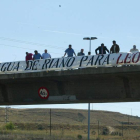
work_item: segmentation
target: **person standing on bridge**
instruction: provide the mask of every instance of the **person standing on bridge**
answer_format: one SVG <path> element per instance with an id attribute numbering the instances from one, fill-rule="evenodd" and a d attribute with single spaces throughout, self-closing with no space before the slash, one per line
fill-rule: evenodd
<path id="1" fill-rule="evenodd" d="M 33 60 L 32 56 L 34 55 L 31 53 L 26 52 L 26 57 L 25 58 L 26 62 L 29 60 Z"/>
<path id="2" fill-rule="evenodd" d="M 136 49 L 136 44 L 135 46 L 134 44 L 132 49 L 130 49 L 130 52 L 134 53 L 132 52 L 138 52 L 140 50 Z"/>
<path id="3" fill-rule="evenodd" d="M 77 56 L 81 56 L 86 55 L 82 52 L 84 52 L 84 49 L 81 49 L 81 52 L 78 53 Z"/>
<path id="4" fill-rule="evenodd" d="M 88 52 L 88 55 L 91 55 L 91 52 Z"/>
<path id="5" fill-rule="evenodd" d="M 65 50 L 65 51 L 64 58 L 67 53 L 68 58 L 69 57 L 73 57 L 73 53 L 76 57 L 76 55 L 73 49 L 72 50 L 72 45 L 69 45 L 69 48 Z"/>
<path id="6" fill-rule="evenodd" d="M 27 67 L 26 65 L 27 69 L 29 65 L 28 63 L 28 60 L 33 60 L 32 56 L 34 55 L 31 53 L 26 52 L 26 57 L 25 58 Z"/>
<path id="7" fill-rule="evenodd" d="M 42 59 L 46 59 L 51 58 L 51 56 L 48 52 L 47 54 L 47 49 L 45 49 L 43 54 L 42 55 Z"/>
<path id="8" fill-rule="evenodd" d="M 113 44 L 110 49 L 110 53 L 119 53 L 120 49 L 118 43 L 117 45 L 115 40 L 113 40 Z"/>
<path id="9" fill-rule="evenodd" d="M 105 47 L 103 43 L 102 42 L 101 46 L 100 46 L 95 50 L 96 56 L 98 54 L 97 51 L 99 51 L 99 54 L 106 54 L 106 50 L 109 54 L 109 51 L 106 46 Z"/>
<path id="10" fill-rule="evenodd" d="M 39 54 L 37 50 L 33 51 L 36 53 L 33 55 L 33 60 L 40 59 L 42 58 L 40 52 Z"/>

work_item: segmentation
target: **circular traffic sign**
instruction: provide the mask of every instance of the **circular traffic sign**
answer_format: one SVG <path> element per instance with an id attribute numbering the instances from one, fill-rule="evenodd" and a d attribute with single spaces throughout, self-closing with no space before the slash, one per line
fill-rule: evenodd
<path id="1" fill-rule="evenodd" d="M 38 95 L 43 99 L 47 99 L 49 96 L 49 92 L 47 88 L 45 87 L 40 87 L 38 90 Z"/>

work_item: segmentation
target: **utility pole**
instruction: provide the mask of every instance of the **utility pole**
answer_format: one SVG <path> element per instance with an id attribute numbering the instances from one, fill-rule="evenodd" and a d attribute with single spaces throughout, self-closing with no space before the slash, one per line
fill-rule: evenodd
<path id="1" fill-rule="evenodd" d="M 128 130 L 129 128 L 129 114 L 128 116 Z"/>
<path id="2" fill-rule="evenodd" d="M 51 108 L 50 110 L 50 138 L 51 136 Z"/>
<path id="3" fill-rule="evenodd" d="M 88 103 L 88 140 L 90 140 L 90 103 Z M 94 40 L 98 38 L 96 37 L 84 37 L 83 40 L 89 40 L 89 52 L 91 56 L 91 40 Z"/>
<path id="4" fill-rule="evenodd" d="M 88 103 L 88 140 L 90 140 L 90 103 Z"/>
<path id="5" fill-rule="evenodd" d="M 99 119 L 98 121 L 98 138 L 99 136 Z"/>
<path id="6" fill-rule="evenodd" d="M 5 110 L 5 123 L 9 122 L 8 121 L 8 107 L 6 107 Z"/>
<path id="7" fill-rule="evenodd" d="M 122 137 L 123 135 L 123 121 L 122 123 Z"/>

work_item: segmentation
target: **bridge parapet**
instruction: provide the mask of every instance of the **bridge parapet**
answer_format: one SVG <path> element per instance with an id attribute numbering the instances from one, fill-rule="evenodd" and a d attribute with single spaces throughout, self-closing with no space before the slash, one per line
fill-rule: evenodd
<path id="1" fill-rule="evenodd" d="M 91 68 L 104 67 L 108 67 L 126 65 L 140 65 L 140 52 L 136 52 L 134 53 L 115 53 L 111 54 L 95 55 L 85 56 L 67 57 L 58 58 L 46 59 L 30 60 L 27 62 L 24 61 L 10 62 L 1 63 L 0 66 L 0 74 L 4 74 L 21 73 L 27 73 L 43 71 L 54 71 L 52 70 L 58 71 L 71 69 L 84 68 L 93 67 Z"/>

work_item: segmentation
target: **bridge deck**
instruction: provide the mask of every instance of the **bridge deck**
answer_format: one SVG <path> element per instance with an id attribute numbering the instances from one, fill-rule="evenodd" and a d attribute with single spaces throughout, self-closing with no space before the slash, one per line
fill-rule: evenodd
<path id="1" fill-rule="evenodd" d="M 28 73 L 6 74 L 0 75 L 0 105 L 14 105 L 37 104 L 46 104 L 69 103 L 86 103 L 115 102 L 123 102 L 140 101 L 140 66 L 124 66 L 122 67 L 117 67 L 87 68 L 71 70 L 59 71 L 51 71 Z M 42 99 L 38 94 L 38 90 L 40 87 L 44 87 L 48 89 L 49 95 L 47 99 Z"/>

